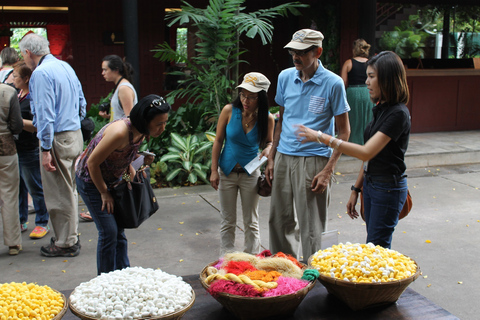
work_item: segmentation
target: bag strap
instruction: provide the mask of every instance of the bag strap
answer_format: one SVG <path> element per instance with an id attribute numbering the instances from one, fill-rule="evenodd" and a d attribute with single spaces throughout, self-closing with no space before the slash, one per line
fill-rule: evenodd
<path id="1" fill-rule="evenodd" d="M 11 74 L 12 74 L 14 70 L 12 69 L 13 70 L 9 70 L 11 71 L 7 73 L 5 77 L 2 81 L 2 83 L 6 83 L 5 82 L 8 78 L 10 75 Z"/>

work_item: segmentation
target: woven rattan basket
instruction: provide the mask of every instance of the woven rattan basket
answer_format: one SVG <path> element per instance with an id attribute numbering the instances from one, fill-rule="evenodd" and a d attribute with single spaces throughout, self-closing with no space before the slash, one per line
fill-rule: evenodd
<path id="1" fill-rule="evenodd" d="M 216 296 L 213 297 L 234 315 L 238 318 L 243 320 L 246 319 L 264 319 L 277 316 L 284 316 L 293 314 L 302 301 L 308 293 L 314 286 L 316 282 L 311 282 L 309 285 L 293 294 L 271 297 L 246 297 L 224 293 L 220 293 Z M 215 265 L 219 262 L 218 261 L 211 263 L 204 268 L 200 274 L 200 280 L 203 287 L 208 291 L 209 287 L 204 280 L 207 278 L 207 267 Z M 304 269 L 308 266 L 304 265 Z"/>
<path id="2" fill-rule="evenodd" d="M 414 260 L 416 267 L 416 272 L 408 278 L 396 281 L 377 283 L 358 283 L 346 281 L 326 276 L 320 273 L 319 281 L 323 284 L 329 293 L 333 295 L 346 304 L 354 311 L 376 307 L 393 303 L 397 301 L 401 295 L 410 284 L 420 276 L 420 269 L 417 263 Z M 311 260 L 313 256 L 311 256 L 308 261 L 309 266 L 311 266 Z"/>
<path id="3" fill-rule="evenodd" d="M 54 320 L 58 320 L 62 319 L 66 312 L 68 307 L 68 303 L 66 298 L 65 295 L 58 291 L 54 289 L 51 289 L 54 291 L 60 294 L 64 302 L 62 310 L 52 319 Z"/>
<path id="4" fill-rule="evenodd" d="M 176 320 L 181 319 L 188 310 L 193 306 L 195 299 L 195 294 L 192 288 L 192 297 L 190 302 L 183 308 L 175 312 L 164 315 L 159 317 L 155 317 L 139 318 L 137 319 L 151 319 L 172 320 Z M 71 303 L 69 298 L 68 304 L 71 311 L 71 312 L 79 318 L 85 320 L 95 320 L 100 318 L 94 318 L 90 317 L 76 309 Z"/>

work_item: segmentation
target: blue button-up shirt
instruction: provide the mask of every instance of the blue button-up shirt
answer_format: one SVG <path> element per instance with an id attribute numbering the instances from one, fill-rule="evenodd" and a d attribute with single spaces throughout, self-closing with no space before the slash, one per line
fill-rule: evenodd
<path id="1" fill-rule="evenodd" d="M 84 118 L 86 114 L 86 101 L 83 93 L 81 84 L 71 66 L 67 63 L 56 58 L 52 55 L 48 53 L 33 72 L 30 80 L 29 87 L 31 98 L 31 109 L 33 116 L 33 124 L 37 129 L 37 136 L 41 143 L 41 147 L 45 149 L 51 149 L 55 132 L 74 131 L 80 129 L 80 120 Z"/>
<path id="2" fill-rule="evenodd" d="M 277 151 L 283 154 L 306 157 L 309 156 L 317 156 L 330 157 L 333 150 L 324 144 L 320 144 L 316 142 L 308 142 L 303 144 L 296 138 L 294 125 L 298 124 L 302 124 L 314 130 L 320 130 L 330 135 L 335 135 L 334 121 L 334 117 L 350 111 L 346 96 L 345 88 L 342 80 L 339 76 L 324 68 L 319 59 L 318 61 L 319 65 L 313 77 L 304 83 L 300 77 L 299 71 L 294 68 L 290 68 L 282 71 L 278 78 L 277 91 L 275 100 L 278 105 L 284 107 L 284 111 L 280 139 Z"/>

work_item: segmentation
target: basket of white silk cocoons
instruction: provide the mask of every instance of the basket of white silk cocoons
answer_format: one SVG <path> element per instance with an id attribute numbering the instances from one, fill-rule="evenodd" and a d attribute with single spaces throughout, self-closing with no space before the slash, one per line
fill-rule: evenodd
<path id="1" fill-rule="evenodd" d="M 195 300 L 195 295 L 191 286 L 180 277 L 166 273 L 158 269 L 152 269 L 137 267 L 131 267 L 102 274 L 87 282 L 82 283 L 76 287 L 69 298 L 69 306 L 73 314 L 82 319 L 103 319 L 107 320 L 126 319 L 166 319 L 170 320 L 179 319 L 192 307 Z"/>

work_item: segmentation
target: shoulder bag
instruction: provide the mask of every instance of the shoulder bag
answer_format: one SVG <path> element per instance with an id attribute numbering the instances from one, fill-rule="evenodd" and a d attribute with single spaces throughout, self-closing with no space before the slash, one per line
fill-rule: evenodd
<path id="1" fill-rule="evenodd" d="M 123 228 L 137 228 L 146 220 L 158 210 L 159 206 L 152 187 L 150 183 L 150 173 L 149 168 L 144 168 L 146 169 L 138 170 L 133 180 L 131 180 L 127 177 L 123 179 L 121 183 L 114 187 L 111 191 L 111 193 L 114 199 L 114 214 L 118 227 Z"/>

